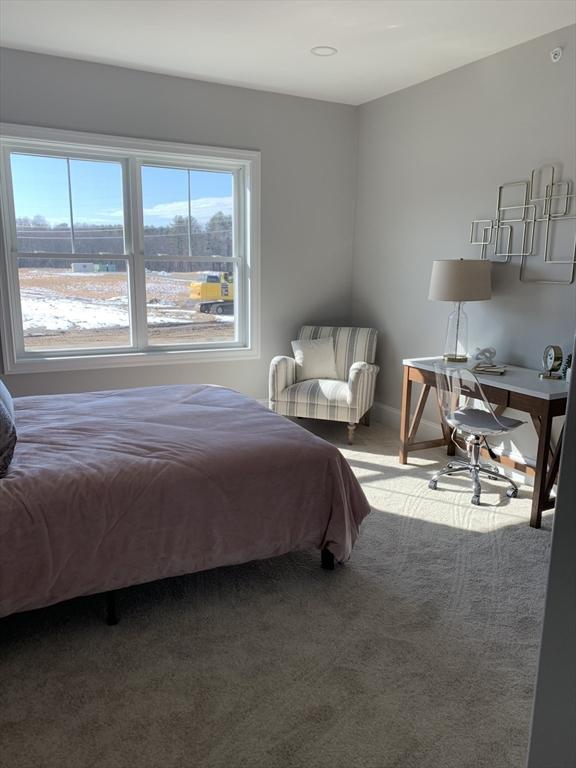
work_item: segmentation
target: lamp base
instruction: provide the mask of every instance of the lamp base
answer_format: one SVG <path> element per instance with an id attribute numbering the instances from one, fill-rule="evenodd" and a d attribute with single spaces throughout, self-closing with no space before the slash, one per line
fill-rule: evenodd
<path id="1" fill-rule="evenodd" d="M 453 311 L 449 314 L 444 351 L 444 361 L 451 363 L 466 363 L 468 359 L 468 319 L 466 314 L 463 309 L 463 302 L 455 302 Z"/>

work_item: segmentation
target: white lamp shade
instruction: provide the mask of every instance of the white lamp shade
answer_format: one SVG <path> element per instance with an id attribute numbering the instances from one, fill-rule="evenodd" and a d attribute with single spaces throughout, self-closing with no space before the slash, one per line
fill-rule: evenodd
<path id="1" fill-rule="evenodd" d="M 458 260 L 438 260 L 433 262 L 429 294 L 429 300 L 459 302 L 487 300 L 491 298 L 491 262 L 487 260 Z"/>

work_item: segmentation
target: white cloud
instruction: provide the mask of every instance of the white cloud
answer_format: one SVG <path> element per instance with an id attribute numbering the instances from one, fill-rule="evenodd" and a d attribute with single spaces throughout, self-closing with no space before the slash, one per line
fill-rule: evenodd
<path id="1" fill-rule="evenodd" d="M 232 213 L 233 200 L 231 196 L 226 197 L 208 197 L 195 199 L 191 201 L 191 210 L 192 216 L 202 223 L 206 222 L 216 213 L 220 211 L 227 215 Z M 170 220 L 177 216 L 188 216 L 188 201 L 174 201 L 174 202 L 158 204 L 150 208 L 144 208 L 144 214 L 146 218 L 157 218 L 163 220 Z"/>
<path id="2" fill-rule="evenodd" d="M 94 216 L 89 216 L 81 214 L 75 214 L 74 219 L 76 224 L 115 225 L 121 225 L 123 221 L 123 210 L 117 210 L 105 209 L 96 212 Z M 70 223 L 67 215 L 59 218 L 46 217 L 46 219 L 51 226 L 56 226 L 63 223 Z"/>
<path id="3" fill-rule="evenodd" d="M 222 197 L 208 197 L 191 200 L 191 213 L 201 224 L 205 224 L 214 214 L 220 211 L 225 214 L 233 214 L 233 199 L 231 195 Z M 154 223 L 158 225 L 165 224 L 172 220 L 175 216 L 188 216 L 188 200 L 157 204 L 152 207 L 144 209 L 144 214 L 147 219 L 158 219 Z M 113 225 L 122 224 L 124 214 L 123 210 L 102 209 L 96 212 L 94 216 L 79 215 L 76 219 L 76 224 Z M 55 226 L 67 221 L 66 217 L 58 218 L 45 217 L 49 224 Z"/>

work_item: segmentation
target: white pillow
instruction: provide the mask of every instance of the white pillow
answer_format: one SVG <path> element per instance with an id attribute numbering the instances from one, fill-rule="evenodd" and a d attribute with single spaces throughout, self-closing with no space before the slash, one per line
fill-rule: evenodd
<path id="1" fill-rule="evenodd" d="M 291 342 L 297 368 L 297 379 L 301 380 L 322 378 L 323 379 L 338 379 L 335 360 L 334 341 L 332 336 L 323 338 L 307 340 L 295 340 Z"/>

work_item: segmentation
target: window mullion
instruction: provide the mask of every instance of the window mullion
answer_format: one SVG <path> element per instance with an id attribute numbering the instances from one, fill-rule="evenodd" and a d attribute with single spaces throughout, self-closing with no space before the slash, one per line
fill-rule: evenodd
<path id="1" fill-rule="evenodd" d="M 0 177 L 4 179 L 0 192 L 1 211 L 0 221 L 2 228 L 5 261 L 4 265 L 0 265 L 0 278 L 3 284 L 2 294 L 6 301 L 6 307 L 0 307 L 0 318 L 5 324 L 5 330 L 3 342 L 6 347 L 4 353 L 6 362 L 10 354 L 16 361 L 22 353 L 24 348 L 24 336 L 18 270 L 17 235 L 12 179 L 9 150 L 2 149 Z M 2 309 L 7 310 L 3 318 Z M 2 266 L 4 266 L 4 275 L 2 275 Z"/>
<path id="2" fill-rule="evenodd" d="M 128 161 L 129 190 L 126 220 L 129 222 L 131 247 L 130 256 L 130 305 L 132 328 L 132 339 L 133 345 L 138 351 L 146 350 L 148 342 L 146 302 L 146 287 L 144 253 L 141 169 L 141 162 L 131 157 Z"/>
<path id="3" fill-rule="evenodd" d="M 4 178 L 4 183 L 0 185 L 0 198 L 3 210 L 2 223 L 4 234 L 4 241 L 6 250 L 6 254 L 13 253 L 17 254 L 18 250 L 17 230 L 13 188 L 12 173 L 10 159 L 10 149 L 5 147 L 2 151 L 1 173 L 0 178 Z"/>
<path id="4" fill-rule="evenodd" d="M 22 307 L 19 272 L 19 255 L 14 251 L 7 261 L 8 294 L 9 296 L 10 316 L 12 324 L 12 336 L 15 355 L 17 360 L 23 354 L 25 349 Z"/>
<path id="5" fill-rule="evenodd" d="M 247 315 L 249 304 L 248 293 L 246 289 L 248 280 L 245 245 L 246 234 L 245 225 L 246 202 L 245 195 L 245 185 L 242 170 L 237 170 L 234 175 L 233 204 L 233 255 L 237 260 L 236 264 L 237 300 L 237 305 L 235 321 L 236 325 L 235 332 L 236 339 L 246 343 L 249 325 Z"/>
<path id="6" fill-rule="evenodd" d="M 191 220 L 191 172 L 188 168 L 187 174 L 188 186 L 188 254 L 190 258 L 192 255 L 192 243 Z"/>
<path id="7" fill-rule="evenodd" d="M 68 190 L 69 213 L 70 217 L 70 234 L 71 242 L 72 254 L 76 254 L 75 246 L 75 242 L 74 221 L 73 212 L 72 191 L 71 178 L 70 159 L 68 156 L 66 159 L 67 170 Z"/>

